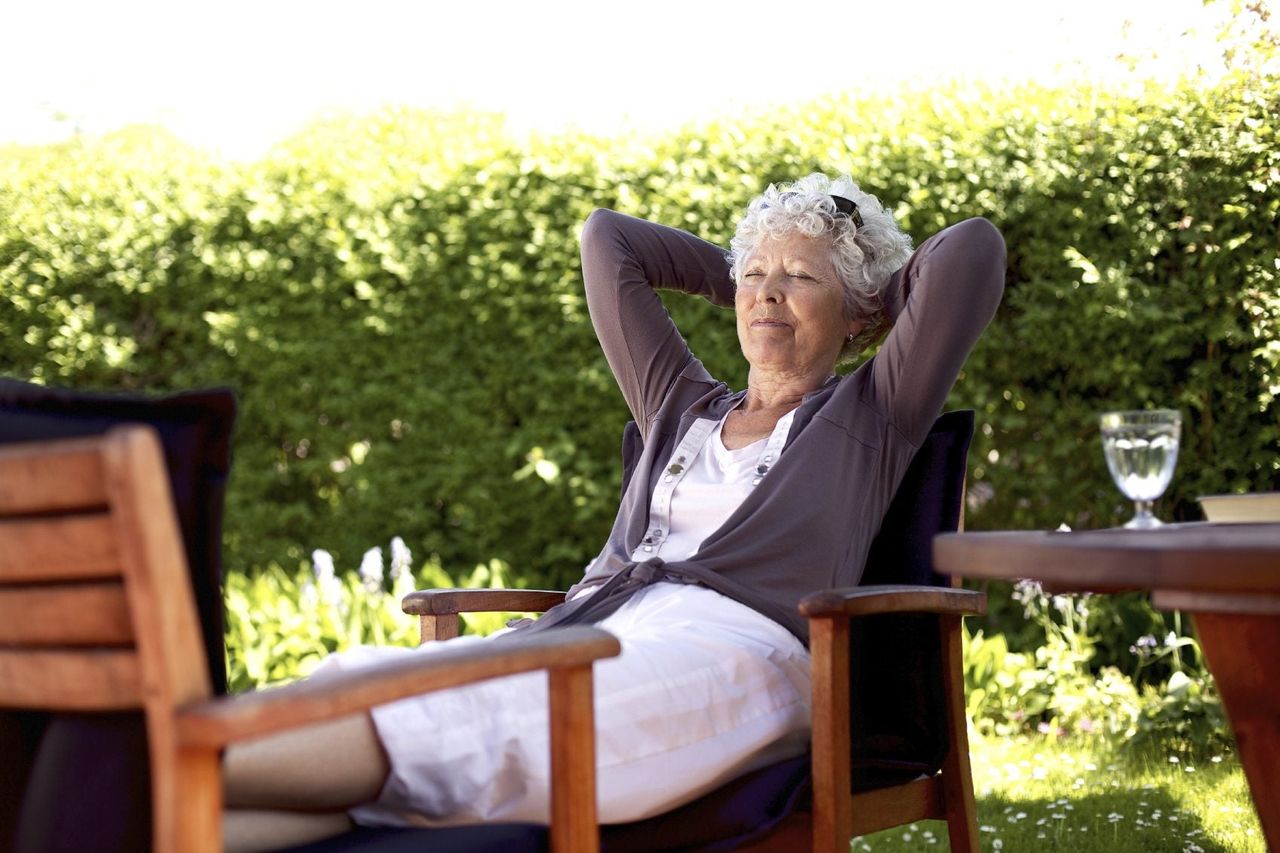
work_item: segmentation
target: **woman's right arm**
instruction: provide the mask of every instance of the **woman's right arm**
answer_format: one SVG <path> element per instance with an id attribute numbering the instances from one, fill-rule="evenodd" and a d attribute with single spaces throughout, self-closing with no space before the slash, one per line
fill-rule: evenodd
<path id="1" fill-rule="evenodd" d="M 734 288 L 724 250 L 683 231 L 600 208 L 586 220 L 581 239 L 582 264 L 588 306 L 594 329 L 619 387 L 635 419 L 647 435 L 652 420 L 673 381 L 696 360 L 654 289 L 667 288 L 698 295 L 722 307 L 732 306 Z"/>

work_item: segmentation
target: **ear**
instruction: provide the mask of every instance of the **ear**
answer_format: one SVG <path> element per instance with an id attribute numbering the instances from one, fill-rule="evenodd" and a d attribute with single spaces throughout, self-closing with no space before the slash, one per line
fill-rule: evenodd
<path id="1" fill-rule="evenodd" d="M 867 321 L 864 319 L 848 320 L 847 329 L 847 339 L 855 337 L 863 331 L 867 325 Z"/>

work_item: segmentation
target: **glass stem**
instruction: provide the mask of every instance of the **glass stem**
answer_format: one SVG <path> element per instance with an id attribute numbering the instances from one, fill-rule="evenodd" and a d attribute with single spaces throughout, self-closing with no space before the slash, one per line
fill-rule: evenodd
<path id="1" fill-rule="evenodd" d="M 1153 517 L 1153 510 L 1154 502 L 1151 500 L 1135 500 L 1135 518 L 1142 518 L 1144 519 Z"/>

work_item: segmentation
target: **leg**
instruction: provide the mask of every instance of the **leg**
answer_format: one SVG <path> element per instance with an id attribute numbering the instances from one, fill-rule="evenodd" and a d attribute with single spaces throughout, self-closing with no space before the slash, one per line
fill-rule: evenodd
<path id="1" fill-rule="evenodd" d="M 1195 612 L 1195 625 L 1206 660 L 1214 676 L 1237 743 L 1240 757 L 1268 849 L 1280 849 L 1280 799 L 1275 795 L 1280 783 L 1280 699 L 1275 688 L 1276 659 L 1280 649 L 1280 615 L 1219 612 Z"/>
<path id="2" fill-rule="evenodd" d="M 253 851 L 270 851 L 312 842 L 348 831 L 352 824 L 344 813 L 313 813 L 278 811 L 262 811 L 242 809 L 225 812 L 223 823 L 224 852 L 229 853 L 249 853 Z"/>
<path id="3" fill-rule="evenodd" d="M 225 802 L 229 809 L 289 809 L 328 812 L 341 811 L 376 799 L 386 781 L 389 770 L 387 759 L 368 715 L 361 714 L 232 746 L 226 752 L 223 767 Z"/>
<path id="4" fill-rule="evenodd" d="M 783 628 L 731 600 L 699 587 L 658 583 L 599 624 L 623 640 L 623 655 L 596 662 L 594 703 L 599 817 L 608 824 L 639 820 L 679 806 L 748 770 L 803 753 L 809 739 L 809 661 L 803 646 Z M 452 823 L 487 821 L 546 822 L 549 816 L 547 677 L 523 673 L 382 705 L 373 714 L 395 768 L 377 803 L 352 811 L 358 823 L 395 823 L 399 814 L 409 812 Z M 645 784 L 657 778 L 671 781 L 669 785 Z"/>

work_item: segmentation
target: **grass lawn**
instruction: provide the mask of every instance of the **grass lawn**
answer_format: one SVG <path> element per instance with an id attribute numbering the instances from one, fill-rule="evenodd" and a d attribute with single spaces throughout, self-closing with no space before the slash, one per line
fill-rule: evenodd
<path id="1" fill-rule="evenodd" d="M 1103 741 L 1064 743 L 1039 737 L 1007 740 L 974 739 L 971 745 L 982 850 L 1015 853 L 1022 851 L 1070 850 L 1074 853 L 1150 853 L 1154 851 L 1233 851 L 1262 853 L 1265 847 L 1243 774 L 1235 754 L 1199 761 L 1167 755 L 1116 755 Z M 945 823 L 928 821 L 854 840 L 852 851 L 899 851 L 948 848 Z"/>

